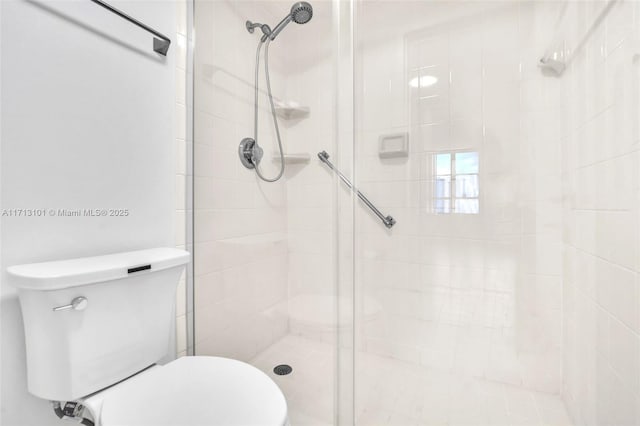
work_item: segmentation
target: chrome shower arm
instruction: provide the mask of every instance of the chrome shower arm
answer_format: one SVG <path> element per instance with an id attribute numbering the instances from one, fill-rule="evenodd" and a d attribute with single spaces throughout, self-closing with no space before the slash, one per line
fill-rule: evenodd
<path id="1" fill-rule="evenodd" d="M 357 195 L 376 215 L 383 223 L 389 229 L 393 227 L 396 223 L 395 219 L 391 215 L 385 216 L 375 207 L 372 202 L 368 200 L 366 196 L 356 188 L 352 184 L 329 160 L 329 155 L 326 151 L 322 151 L 318 153 L 318 158 L 324 163 L 333 171 L 334 171 L 343 182 L 348 187 L 357 194 Z"/>

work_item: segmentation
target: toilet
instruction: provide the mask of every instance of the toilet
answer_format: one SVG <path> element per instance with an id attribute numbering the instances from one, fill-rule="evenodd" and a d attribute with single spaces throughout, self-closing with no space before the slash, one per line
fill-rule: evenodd
<path id="1" fill-rule="evenodd" d="M 198 356 L 180 358 L 162 365 L 157 364 L 171 352 L 171 332 L 175 315 L 175 291 L 181 275 L 189 259 L 188 251 L 172 248 L 157 248 L 102 256 L 14 266 L 7 269 L 12 285 L 18 289 L 24 322 L 27 359 L 28 390 L 35 396 L 51 401 L 58 417 L 71 418 L 87 426 L 232 426 L 236 425 L 283 426 L 288 424 L 286 399 L 277 385 L 262 371 L 241 361 L 219 357 Z"/>

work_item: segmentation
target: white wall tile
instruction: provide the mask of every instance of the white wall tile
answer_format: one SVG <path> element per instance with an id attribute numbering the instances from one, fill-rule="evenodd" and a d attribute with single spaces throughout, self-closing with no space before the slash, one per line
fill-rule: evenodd
<path id="1" fill-rule="evenodd" d="M 631 23 L 637 18 L 629 1 L 614 6 L 597 26 L 581 52 L 577 53 L 570 67 L 560 80 L 565 96 L 560 103 L 560 113 L 565 125 L 566 138 L 562 141 L 565 207 L 564 216 L 564 276 L 565 296 L 563 301 L 564 339 L 564 399 L 575 422 L 587 424 L 635 424 L 638 420 L 639 353 L 640 337 L 638 333 L 639 319 L 638 292 L 639 198 L 634 186 L 637 181 L 638 158 L 636 146 L 631 143 L 634 126 L 630 117 L 638 112 L 637 100 L 622 86 L 634 85 L 633 66 L 624 60 L 621 45 L 634 31 Z M 591 25 L 602 5 L 587 3 L 570 7 L 564 21 Z M 585 28 L 576 30 L 578 35 Z"/>
<path id="2" fill-rule="evenodd" d="M 299 265 L 313 265 L 314 269 L 323 270 L 318 261 L 304 264 L 304 259 L 318 257 L 325 263 L 330 246 L 327 240 L 330 216 L 326 211 L 331 194 L 331 182 L 318 164 L 302 166 L 288 165 L 284 176 L 278 183 L 265 183 L 259 180 L 254 171 L 242 167 L 237 158 L 237 146 L 241 139 L 253 135 L 253 77 L 255 38 L 246 33 L 243 22 L 265 13 L 264 20 L 275 19 L 264 5 L 226 2 L 202 3 L 202 14 L 196 14 L 196 27 L 203 28 L 198 34 L 200 50 L 196 52 L 195 180 L 196 300 L 196 341 L 199 354 L 231 356 L 247 360 L 283 336 L 288 330 L 287 314 L 273 307 L 286 304 L 290 288 L 326 288 L 330 278 L 324 274 L 311 274 L 299 268 L 290 269 L 289 254 L 305 253 Z M 319 87 L 323 87 L 322 79 L 333 79 L 332 67 L 320 66 L 316 76 L 307 75 L 316 71 L 299 68 L 285 51 L 274 47 L 270 52 L 270 66 L 274 96 L 285 101 L 289 92 L 298 94 L 293 100 L 309 106 L 312 112 L 309 118 L 295 123 L 279 119 L 285 150 L 291 142 L 291 152 L 316 152 L 330 147 L 312 146 L 318 142 L 312 135 L 331 131 L 322 113 L 333 102 L 324 93 L 307 85 L 310 78 Z M 279 164 L 271 160 L 277 149 L 267 97 L 260 95 L 259 137 L 266 154 L 259 168 L 265 176 L 274 176 L 279 170 Z M 288 248 L 287 233 L 300 233 Z M 290 210 L 298 215 L 299 221 L 288 222 Z M 236 40 L 238 49 L 229 49 L 228 39 Z M 282 42 L 296 44 L 297 40 L 287 40 L 284 32 Z M 289 186 L 288 180 L 293 177 L 298 188 Z M 288 202 L 288 191 L 298 194 Z M 329 105 L 319 105 L 327 99 Z"/>

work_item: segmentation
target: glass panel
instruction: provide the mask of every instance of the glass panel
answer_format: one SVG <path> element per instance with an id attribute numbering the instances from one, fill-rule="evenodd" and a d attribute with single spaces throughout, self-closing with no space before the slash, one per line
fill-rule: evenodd
<path id="1" fill-rule="evenodd" d="M 633 59 L 640 21 L 640 2 L 392 1 L 314 2 L 314 19 L 309 25 L 289 25 L 270 47 L 274 92 L 284 104 L 309 106 L 311 113 L 281 124 L 285 145 L 312 157 L 326 149 L 335 165 L 383 211 L 398 222 L 389 230 L 319 161 L 291 163 L 281 181 L 267 184 L 237 164 L 237 141 L 252 134 L 254 52 L 260 35 L 245 33 L 245 20 L 266 22 L 284 6 L 279 2 L 195 1 L 199 48 L 195 59 L 195 340 L 196 354 L 231 356 L 254 364 L 272 376 L 288 398 L 291 424 L 426 425 L 573 424 L 637 424 L 638 384 L 623 378 L 637 376 L 637 367 L 601 358 L 595 372 L 593 357 L 584 356 L 586 344 L 596 355 L 609 352 L 602 342 L 585 342 L 579 336 L 595 336 L 605 328 L 625 359 L 636 359 L 630 348 L 639 347 L 637 289 L 638 264 L 640 217 L 638 140 L 639 66 Z M 262 79 L 260 94 L 261 145 L 266 151 L 259 170 L 269 177 L 278 171 L 277 145 Z M 591 272 L 603 267 L 616 273 L 621 285 L 606 305 L 584 295 L 579 283 L 592 281 L 595 288 L 610 288 Z M 379 158 L 374 140 L 407 131 L 412 145 L 407 157 Z M 275 363 L 293 363 L 294 374 L 277 378 L 271 371 Z M 617 398 L 594 394 L 592 389 L 606 389 Z M 352 113 L 359 119 L 355 132 Z"/>
<path id="2" fill-rule="evenodd" d="M 455 153 L 455 174 L 469 174 L 478 173 L 479 169 L 479 157 L 477 152 L 465 152 L 461 153 Z"/>
<path id="3" fill-rule="evenodd" d="M 337 292 L 337 300 L 328 300 L 336 305 L 337 353 L 334 360 L 328 360 L 327 368 L 322 372 L 322 366 L 316 364 L 321 370 L 313 373 L 323 375 L 332 370 L 331 364 L 335 365 L 335 417 L 318 424 L 313 418 L 289 419 L 292 425 L 311 425 L 320 424 L 353 425 L 357 422 L 354 403 L 355 375 L 355 331 L 354 320 L 356 316 L 356 310 L 360 308 L 355 296 L 355 268 L 354 259 L 355 209 L 361 207 L 355 193 L 346 191 L 341 180 L 333 178 L 330 195 L 336 204 L 327 203 L 324 213 L 336 216 L 331 235 L 330 244 L 335 248 L 325 262 L 318 264 L 317 268 L 326 269 L 332 274 Z M 352 25 L 354 17 L 352 3 L 348 1 L 333 1 L 334 32 L 340 33 L 340 42 L 335 46 L 334 61 L 337 79 L 334 83 L 334 96 L 339 99 L 335 107 L 335 134 L 344 135 L 345 139 L 339 144 L 333 139 L 334 159 L 335 163 L 352 182 L 356 181 L 352 173 L 355 168 L 356 156 L 354 137 L 354 51 Z M 319 327 L 315 331 L 315 339 L 329 344 L 334 336 L 327 328 Z M 334 396 L 331 388 L 317 389 L 315 392 L 308 382 L 301 385 L 309 390 L 308 395 L 324 391 L 324 404 L 328 404 L 326 398 Z M 313 289 L 320 294 L 331 294 L 331 289 L 322 281 Z M 316 232 L 326 234 L 330 228 L 318 231 L 314 218 L 308 226 Z M 314 177 L 308 176 L 305 180 L 308 189 L 312 191 Z M 313 411 L 315 402 L 312 396 L 305 402 Z M 301 197 L 314 205 L 309 197 L 308 195 Z M 316 275 L 307 270 L 306 275 Z M 310 252 L 318 252 L 316 247 Z"/>
<path id="4" fill-rule="evenodd" d="M 456 198 L 471 198 L 479 196 L 479 179 L 478 175 L 456 175 L 456 179 L 455 183 L 456 189 Z"/>
<path id="5" fill-rule="evenodd" d="M 479 199 L 455 199 L 455 212 L 462 214 L 479 214 Z"/>
<path id="6" fill-rule="evenodd" d="M 439 154 L 435 155 L 436 171 L 436 175 L 451 175 L 451 154 Z"/>
<path id="7" fill-rule="evenodd" d="M 195 283 L 194 281 L 195 355 L 231 357 L 257 366 L 279 385 L 287 401 L 289 422 L 293 425 L 312 425 L 353 424 L 353 223 L 354 199 L 331 170 L 315 159 L 319 151 L 326 150 L 335 165 L 352 180 L 354 149 L 350 116 L 352 100 L 351 40 L 340 37 L 341 45 L 336 47 L 334 33 L 350 34 L 349 2 L 313 2 L 313 20 L 307 25 L 288 24 L 269 48 L 269 65 L 273 97 L 278 99 L 276 113 L 283 145 L 294 147 L 293 153 L 285 150 L 285 174 L 275 182 L 266 182 L 240 163 L 237 149 L 241 139 L 254 136 L 254 79 L 256 50 L 262 35 L 261 27 L 249 34 L 246 21 L 265 23 L 274 28 L 280 18 L 290 13 L 291 4 L 269 1 L 223 1 L 195 0 L 195 24 L 198 43 L 194 60 L 194 199 Z M 263 176 L 272 179 L 281 171 L 280 155 L 265 80 L 264 45 L 259 70 L 259 118 L 258 139 L 265 154 L 257 167 Z M 275 375 L 275 366 L 288 363 L 294 371 L 287 375 Z M 345 137 L 339 145 L 334 138 L 339 133 Z"/>
<path id="8" fill-rule="evenodd" d="M 356 204 L 355 254 L 356 302 L 356 425 L 438 425 L 563 424 L 640 424 L 637 350 L 640 346 L 638 288 L 640 237 L 639 147 L 640 63 L 637 59 L 640 22 L 640 1 L 621 1 L 369 1 L 356 1 L 355 91 L 357 187 L 375 187 L 374 203 L 398 222 L 388 231 Z M 398 131 L 410 131 L 411 149 L 407 158 L 378 159 L 370 141 Z M 616 343 L 617 357 L 636 360 L 632 366 L 602 357 L 610 344 L 596 338 L 603 329 Z M 616 272 L 616 282 L 628 282 L 612 292 L 609 274 L 594 273 L 602 269 Z M 595 390 L 607 389 L 613 399 Z M 456 184 L 449 194 L 449 181 Z"/>
<path id="9" fill-rule="evenodd" d="M 434 198 L 447 198 L 451 196 L 451 176 L 437 176 L 434 183 Z"/>
<path id="10" fill-rule="evenodd" d="M 434 199 L 434 212 L 442 214 L 443 213 L 450 213 L 450 203 L 451 203 L 450 199 Z"/>

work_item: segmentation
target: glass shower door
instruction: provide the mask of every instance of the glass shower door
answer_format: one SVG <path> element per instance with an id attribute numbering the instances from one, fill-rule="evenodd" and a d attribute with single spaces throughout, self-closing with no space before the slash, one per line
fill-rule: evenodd
<path id="1" fill-rule="evenodd" d="M 452 424 L 636 424 L 640 420 L 638 386 L 640 232 L 638 158 L 638 2 L 468 2 L 356 1 L 355 74 L 356 183 L 381 210 L 391 214 L 398 222 L 390 231 L 360 203 L 356 210 L 355 247 L 356 335 L 355 369 L 356 425 Z M 386 140 L 407 141 L 388 146 Z"/>
<path id="2" fill-rule="evenodd" d="M 339 402 L 351 400 L 353 319 L 351 254 L 340 247 L 352 247 L 351 195 L 338 192 L 335 176 L 317 158 L 319 151 L 328 151 L 338 166 L 352 160 L 352 134 L 340 148 L 337 140 L 346 125 L 338 115 L 338 84 L 342 87 L 352 79 L 352 68 L 339 71 L 344 80 L 336 78 L 338 44 L 335 38 L 339 25 L 350 27 L 335 3 L 313 2 L 313 19 L 304 25 L 291 24 L 269 45 L 269 66 L 275 106 L 284 148 L 285 173 L 276 183 L 259 180 L 254 171 L 243 166 L 238 157 L 238 145 L 243 138 L 253 137 L 255 54 L 262 32 L 248 33 L 245 21 L 260 22 L 274 27 L 291 8 L 291 3 L 276 1 L 227 1 L 195 0 L 194 127 L 194 343 L 196 355 L 225 356 L 247 362 L 266 372 L 279 386 L 287 399 L 289 419 L 293 425 L 350 424 L 351 404 Z M 265 83 L 263 57 L 260 64 L 258 138 L 265 155 L 259 165 L 262 174 L 269 177 L 279 174 L 280 160 Z M 351 55 L 351 40 L 342 40 L 345 55 Z M 338 322 L 338 309 L 344 311 Z"/>

